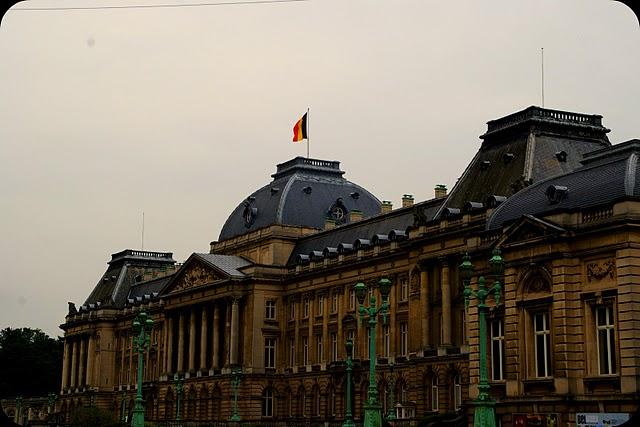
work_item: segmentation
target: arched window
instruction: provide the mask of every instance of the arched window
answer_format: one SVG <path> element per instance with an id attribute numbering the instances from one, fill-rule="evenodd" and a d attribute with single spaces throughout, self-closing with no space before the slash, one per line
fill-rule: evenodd
<path id="1" fill-rule="evenodd" d="M 274 417 L 274 403 L 273 390 L 269 387 L 265 388 L 262 394 L 262 417 Z"/>
<path id="2" fill-rule="evenodd" d="M 289 418 L 294 416 L 293 410 L 294 410 L 293 398 L 293 394 L 291 390 L 287 388 L 286 397 L 286 414 Z"/>
<path id="3" fill-rule="evenodd" d="M 336 416 L 336 412 L 335 391 L 333 387 L 334 386 L 329 386 L 327 393 L 327 416 L 330 417 L 334 417 Z"/>
<path id="4" fill-rule="evenodd" d="M 298 394 L 297 398 L 298 406 L 297 415 L 300 417 L 304 417 L 306 413 L 306 395 L 305 390 L 303 386 L 301 386 L 298 390 Z"/>
<path id="5" fill-rule="evenodd" d="M 314 411 L 313 415 L 318 417 L 321 416 L 321 408 L 320 395 L 320 391 L 318 386 L 315 386 L 315 387 L 313 391 L 313 403 Z"/>

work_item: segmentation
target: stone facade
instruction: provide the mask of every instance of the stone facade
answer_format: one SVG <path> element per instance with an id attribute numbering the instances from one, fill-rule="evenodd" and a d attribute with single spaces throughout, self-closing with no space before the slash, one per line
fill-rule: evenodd
<path id="1" fill-rule="evenodd" d="M 416 420 L 435 413 L 453 413 L 463 419 L 473 413 L 471 401 L 477 394 L 479 359 L 478 315 L 474 302 L 466 310 L 458 266 L 467 252 L 476 266 L 472 287 L 480 274 L 489 275 L 487 260 L 498 246 L 506 263 L 501 304 L 490 309 L 488 325 L 489 373 L 501 426 L 512 426 L 527 418 L 558 426 L 574 425 L 577 412 L 634 412 L 638 406 L 640 355 L 639 331 L 640 202 L 631 197 L 597 199 L 586 206 L 556 210 L 550 198 L 549 208 L 532 216 L 526 207 L 516 216 L 496 225 L 495 219 L 526 193 L 538 191 L 533 186 L 511 196 L 521 188 L 485 203 L 466 205 L 455 212 L 439 186 L 437 198 L 337 226 L 333 224 L 324 231 L 298 225 L 274 224 L 211 244 L 210 254 L 195 254 L 178 266 L 169 254 L 128 250 L 115 255 L 92 296 L 78 311 L 72 306 L 64 324 L 65 338 L 63 380 L 56 410 L 67 415 L 78 405 L 97 405 L 127 415 L 133 408 L 137 359 L 131 334 L 132 319 L 143 309 L 154 319 L 150 350 L 145 354 L 144 386 L 147 420 L 175 420 L 178 398 L 181 402 L 181 419 L 196 421 L 226 421 L 231 414 L 231 367 L 241 366 L 240 413 L 242 419 L 267 422 L 296 420 L 342 422 L 345 409 L 345 340 L 355 340 L 354 416 L 361 420 L 368 384 L 368 330 L 359 319 L 353 285 L 362 280 L 380 301 L 376 281 L 385 276 L 393 281 L 388 322 L 377 326 L 377 378 L 386 412 L 392 386 L 398 414 Z M 184 378 L 183 393 L 176 392 L 176 377 Z M 564 161 L 561 157 L 537 160 L 540 164 Z M 458 186 L 469 186 L 469 177 L 463 176 Z M 640 149 L 631 143 L 629 157 Z M 580 194 L 576 183 L 569 194 Z M 403 217 L 409 226 L 397 228 Z M 451 193 L 463 200 L 460 189 Z M 127 292 L 121 304 L 118 293 Z"/>

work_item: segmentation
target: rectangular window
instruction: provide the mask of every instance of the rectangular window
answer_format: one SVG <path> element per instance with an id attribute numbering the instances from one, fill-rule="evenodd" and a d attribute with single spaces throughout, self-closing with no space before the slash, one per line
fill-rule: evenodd
<path id="1" fill-rule="evenodd" d="M 276 346 L 276 338 L 265 338 L 264 364 L 265 368 L 275 368 Z"/>
<path id="2" fill-rule="evenodd" d="M 332 296 L 331 305 L 331 313 L 333 314 L 337 313 L 338 309 L 338 300 L 339 296 L 338 293 L 334 293 Z"/>
<path id="3" fill-rule="evenodd" d="M 460 383 L 460 379 L 459 375 L 456 375 L 454 379 L 454 407 L 455 411 L 458 411 L 462 406 L 462 388 Z"/>
<path id="4" fill-rule="evenodd" d="M 615 325 L 613 313 L 613 306 L 602 306 L 596 308 L 596 324 L 598 349 L 599 371 L 600 375 L 607 375 L 616 373 L 616 362 L 615 339 L 614 329 Z"/>
<path id="5" fill-rule="evenodd" d="M 338 358 L 338 346 L 337 333 L 333 332 L 332 332 L 330 337 L 331 341 L 331 361 L 336 361 Z"/>
<path id="6" fill-rule="evenodd" d="M 295 302 L 292 301 L 289 306 L 289 320 L 295 320 Z"/>
<path id="7" fill-rule="evenodd" d="M 409 292 L 408 278 L 404 277 L 400 279 L 400 299 L 398 299 L 402 302 L 408 300 Z"/>
<path id="8" fill-rule="evenodd" d="M 439 411 L 439 390 L 437 377 L 434 376 L 431 383 L 431 410 L 435 412 Z"/>
<path id="9" fill-rule="evenodd" d="M 324 296 L 319 296 L 317 299 L 317 305 L 316 303 L 317 308 L 316 313 L 317 316 L 321 316 L 323 315 L 324 307 Z"/>
<path id="10" fill-rule="evenodd" d="M 303 364 L 308 366 L 309 362 L 309 345 L 308 336 L 307 338 L 306 336 L 302 338 L 303 344 Z"/>
<path id="11" fill-rule="evenodd" d="M 408 323 L 406 322 L 401 322 L 400 325 L 400 355 L 406 357 L 408 354 Z"/>
<path id="12" fill-rule="evenodd" d="M 496 319 L 491 322 L 491 340 L 492 374 L 492 379 L 495 381 L 499 381 L 504 380 L 504 336 L 503 319 Z"/>
<path id="13" fill-rule="evenodd" d="M 293 367 L 294 365 L 295 367 L 296 360 L 296 356 L 295 339 L 293 338 L 289 338 L 289 366 Z"/>
<path id="14" fill-rule="evenodd" d="M 356 337 L 355 330 L 353 329 L 351 329 L 347 331 L 347 339 L 350 339 L 353 343 L 353 356 L 355 357 L 357 350 Z"/>
<path id="15" fill-rule="evenodd" d="M 536 377 L 542 378 L 551 376 L 551 337 L 548 311 L 534 314 L 533 319 L 534 327 L 535 355 Z"/>
<path id="16" fill-rule="evenodd" d="M 272 300 L 267 300 L 265 304 L 265 319 L 270 320 L 275 320 L 276 318 L 276 301 Z"/>
<path id="17" fill-rule="evenodd" d="M 309 317 L 309 299 L 307 298 L 306 297 L 303 301 L 303 318 L 305 318 L 305 319 Z"/>
<path id="18" fill-rule="evenodd" d="M 349 294 L 349 309 L 351 310 L 355 310 L 356 306 L 356 298 L 355 291 L 354 289 L 350 289 Z"/>
<path id="19" fill-rule="evenodd" d="M 383 357 L 384 357 L 388 358 L 390 354 L 390 329 L 388 325 L 384 325 L 386 326 L 383 326 L 383 338 L 384 336 Z"/>
<path id="20" fill-rule="evenodd" d="M 322 335 L 316 335 L 316 363 L 321 363 L 324 361 L 323 354 L 323 339 Z"/>

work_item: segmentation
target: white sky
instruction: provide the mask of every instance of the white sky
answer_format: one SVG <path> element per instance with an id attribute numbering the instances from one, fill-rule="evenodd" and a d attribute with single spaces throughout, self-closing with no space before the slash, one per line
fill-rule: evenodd
<path id="1" fill-rule="evenodd" d="M 227 216 L 244 197 L 268 182 L 276 164 L 306 153 L 306 145 L 291 143 L 293 123 L 310 107 L 311 157 L 341 161 L 347 177 L 398 207 L 403 193 L 413 194 L 418 202 L 432 197 L 434 185 L 442 183 L 451 188 L 478 147 L 485 122 L 540 102 L 540 47 L 545 49 L 545 107 L 603 115 L 612 143 L 640 137 L 638 121 L 639 101 L 640 30 L 634 14 L 624 5 L 609 0 L 312 0 L 298 3 L 201 7 L 67 11 L 8 11 L 1 21 L 0 35 L 0 327 L 36 327 L 57 335 L 70 301 L 82 304 L 103 272 L 112 252 L 141 247 L 141 216 L 145 213 L 145 250 L 173 251 L 175 260 L 184 261 L 191 252 L 207 252 L 209 242 L 216 239 Z M 174 3 L 181 0 L 30 0 L 13 8 Z"/>

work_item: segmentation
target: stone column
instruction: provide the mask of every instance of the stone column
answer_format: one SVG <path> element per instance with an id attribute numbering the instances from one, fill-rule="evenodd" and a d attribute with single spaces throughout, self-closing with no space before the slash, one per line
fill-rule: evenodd
<path id="1" fill-rule="evenodd" d="M 345 341 L 343 331 L 342 320 L 344 316 L 345 302 L 348 298 L 348 293 L 345 298 L 345 288 L 349 287 L 341 287 L 338 298 L 338 320 L 337 341 L 338 339 L 337 348 L 337 359 L 342 360 L 346 359 L 345 348 Z M 340 401 L 337 398 L 336 401 Z"/>
<path id="2" fill-rule="evenodd" d="M 441 262 L 441 281 L 442 303 L 442 335 L 443 333 L 441 345 L 444 346 L 449 346 L 452 344 L 451 335 L 451 293 L 449 279 L 449 266 L 447 260 L 443 259 Z"/>
<path id="3" fill-rule="evenodd" d="M 196 315 L 195 308 L 191 308 L 190 314 L 189 335 L 189 359 L 188 369 L 190 373 L 195 373 L 196 343 Z"/>
<path id="4" fill-rule="evenodd" d="M 295 304 L 294 313 L 294 319 L 295 324 L 294 329 L 294 351 L 295 355 L 294 358 L 294 362 L 295 366 L 299 366 L 301 361 L 300 352 L 300 347 L 301 343 L 300 336 L 300 320 L 302 316 L 302 311 L 301 306 L 302 305 L 298 304 L 299 300 L 299 294 L 298 298 L 294 299 L 290 304 Z"/>
<path id="5" fill-rule="evenodd" d="M 331 359 L 326 355 L 330 355 L 331 349 L 331 344 L 328 338 L 328 328 L 329 314 L 330 308 L 332 301 L 332 293 L 328 292 L 324 300 L 323 311 L 322 316 L 323 314 L 322 337 L 323 346 L 322 351 L 321 360 L 317 361 L 317 363 L 323 363 Z"/>
<path id="6" fill-rule="evenodd" d="M 70 344 L 66 338 L 64 342 L 63 361 L 62 381 L 61 390 L 62 393 L 68 387 L 69 383 L 68 379 L 69 374 L 70 354 L 69 348 Z"/>
<path id="7" fill-rule="evenodd" d="M 70 387 L 74 390 L 77 386 L 77 381 L 76 383 L 77 378 L 76 374 L 77 370 L 78 352 L 78 344 L 76 339 L 74 337 L 72 344 L 71 370 Z"/>
<path id="8" fill-rule="evenodd" d="M 420 269 L 420 286 L 421 290 L 420 295 L 421 315 L 421 323 L 422 329 L 421 346 L 423 350 L 429 348 L 429 341 L 430 331 L 429 327 L 430 309 L 430 305 L 428 279 L 428 275 L 427 266 L 422 265 Z"/>
<path id="9" fill-rule="evenodd" d="M 238 362 L 238 354 L 239 332 L 239 297 L 232 297 L 231 316 L 231 324 L 230 347 L 230 364 L 235 366 Z"/>
<path id="10" fill-rule="evenodd" d="M 203 306 L 202 309 L 201 326 L 200 343 L 200 370 L 204 372 L 207 368 L 207 362 L 206 358 L 207 354 L 207 348 L 208 326 L 208 321 L 207 310 L 206 306 Z"/>
<path id="11" fill-rule="evenodd" d="M 95 347 L 95 340 L 92 334 L 88 336 L 87 356 L 86 380 L 85 382 L 88 387 L 90 387 L 93 385 L 94 377 L 94 369 Z"/>
<path id="12" fill-rule="evenodd" d="M 126 384 L 135 384 L 137 380 L 136 375 L 134 368 L 134 338 L 132 333 L 128 341 L 129 341 L 128 345 L 129 357 L 129 370 L 128 383 Z"/>
<path id="13" fill-rule="evenodd" d="M 184 371 L 184 314 L 182 311 L 179 316 L 178 329 L 178 348 L 177 373 L 183 373 Z"/>
<path id="14" fill-rule="evenodd" d="M 120 336 L 121 346 L 121 357 L 120 370 L 119 385 L 123 385 L 124 384 L 125 374 L 125 367 L 126 345 L 126 336 L 123 330 L 121 338 Z"/>
<path id="15" fill-rule="evenodd" d="M 220 326 L 220 312 L 219 305 L 215 304 L 213 308 L 213 321 L 212 330 L 213 334 L 212 339 L 212 369 L 216 370 L 219 369 L 220 353 L 220 336 L 219 332 Z"/>
<path id="16" fill-rule="evenodd" d="M 83 387 L 85 383 L 85 366 L 86 344 L 86 339 L 83 335 L 80 339 L 80 347 L 79 358 L 78 362 L 79 368 L 77 381 L 79 387 Z"/>
<path id="17" fill-rule="evenodd" d="M 173 329 L 174 325 L 173 318 L 167 315 L 166 322 L 166 344 L 165 342 L 166 351 L 165 355 L 166 361 L 165 363 L 167 376 L 169 376 L 174 372 L 173 363 Z"/>
<path id="18" fill-rule="evenodd" d="M 308 328 L 308 364 L 314 364 L 315 348 L 314 344 L 315 342 L 315 337 L 313 333 L 313 326 L 315 314 L 314 305 L 314 299 L 308 296 L 309 300 L 309 305 Z"/>

